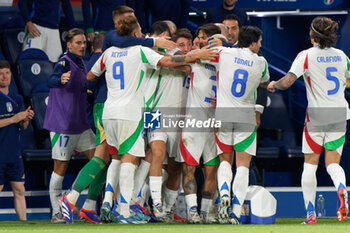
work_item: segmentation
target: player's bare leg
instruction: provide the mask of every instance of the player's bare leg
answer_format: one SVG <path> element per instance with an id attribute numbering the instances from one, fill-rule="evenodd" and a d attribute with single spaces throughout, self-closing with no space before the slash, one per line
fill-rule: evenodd
<path id="1" fill-rule="evenodd" d="M 14 196 L 14 204 L 16 213 L 20 221 L 25 221 L 27 220 L 26 212 L 26 208 L 25 191 L 24 182 L 11 182 L 11 185 Z"/>

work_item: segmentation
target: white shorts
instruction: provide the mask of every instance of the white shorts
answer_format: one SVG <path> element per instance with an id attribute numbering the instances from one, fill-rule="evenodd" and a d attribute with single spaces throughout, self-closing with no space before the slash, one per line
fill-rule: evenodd
<path id="1" fill-rule="evenodd" d="M 324 148 L 330 150 L 335 150 L 341 155 L 345 141 L 346 125 L 346 120 L 345 122 L 337 123 L 324 126 L 317 126 L 313 125 L 309 122 L 305 123 L 303 135 L 302 152 L 305 154 L 313 154 L 311 153 L 321 154 Z"/>
<path id="2" fill-rule="evenodd" d="M 144 140 L 142 136 L 142 121 L 138 122 L 134 121 L 118 119 L 103 119 L 103 123 L 106 135 L 106 140 L 109 145 L 113 146 L 119 150 L 118 155 L 122 155 L 127 153 L 137 157 L 145 157 Z"/>
<path id="3" fill-rule="evenodd" d="M 65 134 L 50 132 L 50 135 L 52 147 L 52 159 L 64 161 L 69 161 L 74 152 L 74 151 L 83 152 L 95 148 L 95 135 L 91 129 L 89 129 L 80 134 Z"/>
<path id="4" fill-rule="evenodd" d="M 177 162 L 184 162 L 191 166 L 195 166 L 199 165 L 201 158 L 203 154 L 203 163 L 206 165 L 219 165 L 219 157 L 217 156 L 215 142 L 215 136 L 214 132 L 188 132 L 184 131 L 180 134 L 179 149 L 179 154 L 176 159 Z"/>
<path id="5" fill-rule="evenodd" d="M 225 153 L 230 153 L 234 150 L 238 152 L 245 152 L 255 157 L 256 153 L 257 142 L 256 139 L 256 126 L 252 124 L 242 123 L 235 123 L 223 122 L 222 127 L 217 130 L 215 140 L 216 140 L 217 150 L 218 154 Z"/>
<path id="6" fill-rule="evenodd" d="M 147 134 L 148 139 L 148 143 L 150 143 L 157 140 L 164 141 L 162 142 L 166 143 L 166 149 L 169 155 L 169 157 L 176 158 L 180 134 L 179 132 L 161 132 L 158 130 L 154 130 L 152 131 L 148 131 Z"/>
<path id="7" fill-rule="evenodd" d="M 59 58 L 62 54 L 62 49 L 59 31 L 58 29 L 52 29 L 40 26 L 36 24 L 33 24 L 37 27 L 41 34 L 39 37 L 34 37 L 34 38 L 31 36 L 26 28 L 25 32 L 25 36 L 23 44 L 23 50 L 25 50 L 31 48 L 35 48 L 43 50 L 48 56 L 50 61 L 53 62 L 57 62 Z"/>

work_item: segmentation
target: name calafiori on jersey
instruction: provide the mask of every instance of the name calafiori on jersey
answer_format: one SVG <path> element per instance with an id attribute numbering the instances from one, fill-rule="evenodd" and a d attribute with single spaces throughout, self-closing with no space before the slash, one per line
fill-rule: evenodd
<path id="1" fill-rule="evenodd" d="M 165 128 L 220 128 L 222 123 L 221 121 L 215 120 L 215 118 L 210 118 L 204 121 L 202 120 L 198 120 L 194 118 L 192 119 L 179 120 L 165 119 L 163 117 L 162 122 L 162 127 Z"/>

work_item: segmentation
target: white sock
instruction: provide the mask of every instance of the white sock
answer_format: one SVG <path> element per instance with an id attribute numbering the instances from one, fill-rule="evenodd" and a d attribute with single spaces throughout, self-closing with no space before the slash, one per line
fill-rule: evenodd
<path id="1" fill-rule="evenodd" d="M 80 193 L 74 190 L 72 190 L 67 194 L 67 198 L 70 203 L 74 205 L 75 205 L 80 195 Z"/>
<path id="2" fill-rule="evenodd" d="M 172 207 L 173 207 L 176 201 L 178 195 L 178 191 L 171 190 L 166 187 L 166 185 L 164 185 L 164 201 L 165 205 L 164 208 L 165 212 L 170 212 Z"/>
<path id="3" fill-rule="evenodd" d="M 148 205 L 150 204 L 148 203 L 150 198 L 151 193 L 150 195 L 150 192 L 149 183 L 145 183 L 145 184 L 142 195 L 143 195 L 143 199 L 144 201 L 143 206 Z"/>
<path id="4" fill-rule="evenodd" d="M 331 178 L 337 190 L 339 190 L 340 187 L 342 187 L 346 189 L 346 179 L 345 174 L 343 168 L 338 164 L 334 163 L 327 165 L 327 171 Z"/>
<path id="5" fill-rule="evenodd" d="M 150 163 L 142 159 L 140 164 L 136 171 L 134 181 L 134 187 L 132 199 L 135 200 L 136 200 L 138 196 L 142 195 L 142 189 L 149 172 L 150 164 Z"/>
<path id="6" fill-rule="evenodd" d="M 201 203 L 201 212 L 204 212 L 209 213 L 209 211 L 213 201 L 212 199 L 202 198 Z"/>
<path id="7" fill-rule="evenodd" d="M 119 180 L 120 168 L 121 161 L 120 160 L 112 159 L 107 171 L 106 185 L 105 192 L 105 196 L 103 202 L 103 203 L 108 202 L 112 207 L 113 201 L 114 192 L 117 186 Z"/>
<path id="8" fill-rule="evenodd" d="M 86 199 L 82 208 L 86 210 L 92 211 L 96 211 L 96 200 Z"/>
<path id="9" fill-rule="evenodd" d="M 236 173 L 233 184 L 232 185 L 232 191 L 234 195 L 234 197 L 237 201 L 233 200 L 233 212 L 236 216 L 236 217 L 240 218 L 242 205 L 243 205 L 247 192 L 248 188 L 249 176 L 249 168 L 241 166 L 237 168 Z"/>
<path id="10" fill-rule="evenodd" d="M 310 164 L 308 163 L 304 163 L 304 166 L 302 174 L 301 182 L 303 195 L 305 208 L 307 212 L 314 211 L 315 211 L 315 201 L 317 184 L 316 173 L 317 169 L 317 165 Z"/>
<path id="11" fill-rule="evenodd" d="M 136 166 L 130 163 L 122 163 L 121 166 L 120 170 L 119 183 L 121 200 L 120 201 L 120 214 L 124 216 L 126 218 L 128 218 L 130 214 L 130 202 L 133 190 L 134 184 L 134 177 Z"/>
<path id="12" fill-rule="evenodd" d="M 54 172 L 53 172 L 51 176 L 51 178 L 49 186 L 49 192 L 52 209 L 52 213 L 53 215 L 59 212 L 60 212 L 60 205 L 59 196 L 61 195 L 62 189 L 62 184 L 64 177 L 59 175 Z"/>
<path id="13" fill-rule="evenodd" d="M 164 169 L 162 167 L 162 184 L 166 182 L 168 178 L 168 172 Z"/>
<path id="14" fill-rule="evenodd" d="M 192 207 L 196 207 L 197 209 L 197 195 L 195 194 L 187 194 L 189 195 L 185 195 L 185 199 L 187 208 L 187 213 L 189 213 L 189 211 Z"/>
<path id="15" fill-rule="evenodd" d="M 152 199 L 153 201 L 153 205 L 157 205 L 157 204 L 161 203 L 161 196 L 162 180 L 162 176 L 149 176 L 149 183 L 151 194 Z"/>
<path id="16" fill-rule="evenodd" d="M 149 199 L 146 199 L 147 197 L 149 198 L 149 187 L 148 183 L 145 182 L 141 189 L 141 195 L 138 196 L 134 201 L 138 203 L 140 206 L 144 206 L 145 201 Z"/>
<path id="17" fill-rule="evenodd" d="M 222 195 L 226 195 L 230 196 L 230 188 L 232 180 L 232 174 L 231 165 L 230 163 L 226 161 L 222 161 L 219 166 L 218 169 L 217 174 L 218 186 L 220 197 L 224 196 Z"/>

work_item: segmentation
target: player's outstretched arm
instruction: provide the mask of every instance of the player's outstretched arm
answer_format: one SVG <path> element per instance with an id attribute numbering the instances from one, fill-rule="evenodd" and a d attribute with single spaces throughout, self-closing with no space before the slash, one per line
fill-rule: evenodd
<path id="1" fill-rule="evenodd" d="M 204 47 L 198 51 L 193 52 L 185 55 L 165 56 L 159 60 L 157 65 L 159 66 L 170 67 L 182 65 L 198 59 L 209 60 L 211 60 L 218 56 L 217 50 L 213 48 L 209 48 L 209 46 Z"/>
<path id="2" fill-rule="evenodd" d="M 269 84 L 269 82 L 263 82 L 265 83 L 260 83 L 260 85 L 259 86 L 263 88 L 267 88 Z"/>
<path id="3" fill-rule="evenodd" d="M 87 80 L 89 81 L 93 81 L 94 82 L 98 81 L 98 77 L 90 71 L 89 71 L 87 75 Z"/>
<path id="4" fill-rule="evenodd" d="M 170 37 L 159 37 L 161 38 L 156 38 L 155 41 L 155 47 L 164 49 L 169 50 L 175 49 L 176 47 L 176 43 L 170 40 L 169 41 Z"/>
<path id="5" fill-rule="evenodd" d="M 289 88 L 297 79 L 297 76 L 294 74 L 290 72 L 289 73 L 279 80 L 277 81 L 271 81 L 268 85 L 267 87 L 268 91 L 273 92 L 275 91 L 275 87 L 276 88 L 280 90 L 285 90 Z"/>

